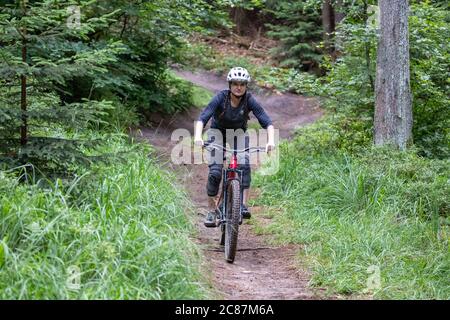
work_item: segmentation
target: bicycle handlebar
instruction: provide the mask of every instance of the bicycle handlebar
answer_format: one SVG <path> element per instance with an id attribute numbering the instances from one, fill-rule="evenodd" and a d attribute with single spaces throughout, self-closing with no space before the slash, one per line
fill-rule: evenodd
<path id="1" fill-rule="evenodd" d="M 267 150 L 263 147 L 250 147 L 243 149 L 240 150 L 228 149 L 221 145 L 215 143 L 209 142 L 205 142 L 203 146 L 204 148 L 209 147 L 211 147 L 215 149 L 221 149 L 225 152 L 234 152 L 238 153 L 245 152 L 264 152 Z"/>

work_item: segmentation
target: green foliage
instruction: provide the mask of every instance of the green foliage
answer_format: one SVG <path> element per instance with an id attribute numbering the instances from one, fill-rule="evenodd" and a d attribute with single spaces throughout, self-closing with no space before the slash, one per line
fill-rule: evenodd
<path id="1" fill-rule="evenodd" d="M 149 148 L 128 143 L 128 136 L 110 133 L 121 132 L 138 123 L 137 109 L 175 112 L 191 104 L 192 87 L 167 72 L 169 62 L 177 61 L 186 34 L 192 29 L 190 9 L 197 8 L 185 2 L 161 1 L 151 3 L 139 1 L 28 1 L 26 16 L 19 7 L 2 7 L 0 13 L 0 133 L 3 139 L 0 149 L 1 167 L 0 176 L 0 294 L 5 299 L 193 299 L 204 298 L 207 294 L 199 270 L 200 254 L 190 239 L 193 227 L 185 212 L 187 198 L 173 182 L 174 178 L 166 174 L 148 158 Z M 81 6 L 81 27 L 72 29 L 65 24 L 69 14 L 66 9 L 69 4 Z M 28 108 L 26 114 L 20 111 L 20 77 L 27 76 L 28 90 Z M 23 116 L 27 116 L 29 137 L 25 146 L 19 144 L 19 131 Z M 72 268 L 81 272 L 80 288 L 70 288 Z M 26 27 L 27 60 L 22 63 L 21 48 L 24 44 L 19 32 Z M 26 165 L 13 169 L 18 160 Z M 162 25 L 158 20 L 168 21 Z"/>
<path id="2" fill-rule="evenodd" d="M 127 159 L 113 162 L 109 165 L 93 165 L 90 170 L 77 169 L 77 177 L 73 180 L 44 180 L 34 181 L 32 172 L 23 173 L 23 167 L 7 173 L 0 170 L 0 274 L 0 295 L 2 299 L 201 299 L 207 296 L 206 284 L 201 280 L 200 267 L 200 253 L 189 236 L 194 228 L 185 211 L 188 199 L 173 182 L 174 178 L 161 170 L 154 162 L 148 159 L 149 147 L 142 145 L 129 145 L 127 137 L 91 133 L 97 138 L 105 140 L 105 151 L 109 153 L 127 152 Z M 20 182 L 16 177 L 21 175 L 30 179 L 30 184 Z M 80 278 L 72 278 L 72 270 L 79 272 Z"/>
<path id="3" fill-rule="evenodd" d="M 268 1 L 266 0 L 252 0 L 248 1 L 244 0 L 221 0 L 220 2 L 224 5 L 231 7 L 238 7 L 243 8 L 247 10 L 251 10 L 257 8 L 263 8 L 264 6 Z"/>
<path id="4" fill-rule="evenodd" d="M 450 116 L 448 94 L 449 87 L 448 78 L 450 68 L 449 64 L 448 35 L 449 26 L 448 13 L 443 10 L 425 3 L 421 3 L 412 6 L 410 18 L 411 84 L 413 96 L 413 138 L 420 154 L 429 157 L 446 158 L 449 154 L 449 122 Z M 356 15 L 348 19 L 339 29 L 337 36 L 342 42 L 341 48 L 342 56 L 332 63 L 327 62 L 321 66 L 328 70 L 327 75 L 318 79 L 316 84 L 305 88 L 312 90 L 312 94 L 324 97 L 323 106 L 352 117 L 373 117 L 374 103 L 374 87 L 377 37 L 375 27 L 371 25 L 367 26 L 361 21 L 360 16 Z M 300 86 L 296 86 L 294 81 L 294 86 L 300 89 L 304 88 L 304 83 L 300 81 Z"/>
<path id="5" fill-rule="evenodd" d="M 0 23 L 0 41 L 3 45 L 0 49 L 0 84 L 2 88 L 0 95 L 0 132 L 4 140 L 0 148 L 0 157 L 13 163 L 25 163 L 30 162 L 50 170 L 66 168 L 68 163 L 86 158 L 78 150 L 77 146 L 87 142 L 70 141 L 47 135 L 45 128 L 55 128 L 62 127 L 75 129 L 98 123 L 100 118 L 111 105 L 106 101 L 97 101 L 86 99 L 74 102 L 64 102 L 58 94 L 62 86 L 75 77 L 91 77 L 106 72 L 106 65 L 117 60 L 117 55 L 124 49 L 119 41 L 112 41 L 100 47 L 88 42 L 88 34 L 102 28 L 111 20 L 108 15 L 101 16 L 85 21 L 77 27 L 66 23 L 70 16 L 67 6 L 79 4 L 75 1 L 53 1 L 49 0 L 31 3 L 25 7 L 6 6 L 1 8 L 2 19 Z M 27 112 L 21 111 L 21 84 L 24 78 L 27 82 Z M 26 128 L 28 139 L 27 144 L 19 143 L 19 126 L 24 125 L 23 119 L 27 119 Z M 80 7 L 88 6 L 88 2 L 83 2 Z"/>
<path id="6" fill-rule="evenodd" d="M 207 45 L 200 43 L 198 43 L 193 40 L 187 42 L 184 51 L 183 68 L 191 70 L 199 69 L 212 70 L 215 68 L 218 62 L 217 55 L 213 48 Z"/>
<path id="7" fill-rule="evenodd" d="M 314 95 L 319 93 L 321 85 L 316 79 L 316 77 L 308 73 L 300 71 L 294 68 L 283 68 L 267 64 L 261 65 L 252 61 L 251 58 L 229 54 L 225 56 L 209 47 L 203 44 L 193 42 L 187 47 L 185 63 L 185 68 L 190 69 L 202 69 L 215 72 L 225 76 L 232 67 L 237 66 L 245 67 L 250 73 L 253 80 L 251 85 L 253 90 L 257 90 L 261 87 L 271 88 L 281 91 L 288 91 L 306 95 Z"/>
<path id="8" fill-rule="evenodd" d="M 0 152 L 1 160 L 13 164 L 31 162 L 43 169 L 54 169 L 57 163 L 62 171 L 73 159 L 86 160 L 82 154 L 76 152 L 76 146 L 87 142 L 80 141 L 72 143 L 58 139 L 45 141 L 44 137 L 58 128 L 76 130 L 86 127 L 107 128 L 110 124 L 122 126 L 137 123 L 135 111 L 172 113 L 189 108 L 192 104 L 192 86 L 175 78 L 167 71 L 169 63 L 181 61 L 186 36 L 193 31 L 200 32 L 206 31 L 201 25 L 208 24 L 209 20 L 222 15 L 214 12 L 215 7 L 199 0 L 189 2 L 160 0 L 151 2 L 115 0 L 104 3 L 97 1 L 60 1 L 48 0 L 30 2 L 24 7 L 14 4 L 3 7 L 0 12 L 2 19 L 0 23 L 0 87 L 0 132 L 7 143 L 3 143 Z M 33 146 L 19 145 L 19 128 L 26 116 L 28 135 L 40 137 L 33 140 Z M 20 110 L 21 76 L 27 76 L 27 113 Z M 80 9 L 79 25 L 73 23 L 69 5 Z M 27 49 L 26 62 L 22 62 L 22 46 Z M 36 145 L 38 140 L 43 145 Z"/>
<path id="9" fill-rule="evenodd" d="M 257 79 L 258 75 L 258 67 L 251 62 L 247 57 L 241 56 L 226 55 L 224 56 L 218 56 L 215 62 L 213 70 L 216 72 L 224 75 L 226 80 L 226 76 L 230 70 L 232 68 L 236 66 L 240 66 L 247 69 L 251 75 L 252 79 Z"/>
<path id="10" fill-rule="evenodd" d="M 450 38 L 450 16 L 448 10 L 436 8 L 426 2 L 412 7 L 412 13 L 410 17 L 411 75 L 411 80 L 413 95 L 414 119 L 413 134 L 415 142 L 421 149 L 421 154 L 430 157 L 435 156 L 443 158 L 450 156 L 450 111 L 449 107 L 450 101 L 448 93 L 450 89 L 450 51 L 448 39 Z"/>
<path id="11" fill-rule="evenodd" d="M 280 62 L 280 66 L 299 68 L 305 68 L 307 69 L 321 61 L 321 51 L 319 48 L 319 44 L 322 38 L 322 31 L 320 19 L 320 13 L 314 9 L 308 8 L 307 4 L 302 2 L 282 1 L 277 1 L 266 8 L 265 11 L 275 16 L 277 23 L 267 23 L 270 30 L 267 34 L 272 37 L 281 41 L 282 45 L 272 50 L 273 56 Z"/>
<path id="12" fill-rule="evenodd" d="M 264 227 L 262 231 L 272 233 L 278 242 L 301 244 L 303 249 L 299 259 L 313 271 L 312 282 L 314 286 L 329 288 L 332 293 L 350 294 L 354 296 L 372 296 L 376 299 L 448 299 L 450 293 L 447 281 L 449 274 L 449 261 L 448 242 L 450 238 L 449 218 L 450 204 L 448 200 L 450 171 L 448 160 L 432 160 L 419 157 L 416 150 L 401 152 L 383 148 L 347 148 L 343 143 L 359 139 L 354 137 L 348 138 L 337 135 L 332 121 L 323 120 L 318 123 L 300 130 L 299 134 L 292 142 L 283 144 L 280 151 L 281 157 L 280 170 L 273 176 L 257 176 L 255 182 L 263 191 L 257 203 L 269 206 L 270 210 L 277 210 L 271 225 Z M 372 289 L 367 287 L 370 274 L 368 270 L 372 265 L 380 269 L 380 286 Z"/>
<path id="13" fill-rule="evenodd" d="M 330 58 L 325 59 L 322 68 L 328 71 L 326 75 L 318 79 L 316 85 L 312 87 L 313 92 L 311 93 L 328 98 L 324 100 L 324 106 L 352 116 L 358 116 L 362 114 L 364 118 L 373 115 L 374 97 L 374 85 L 376 62 L 376 50 L 377 38 L 375 26 L 367 26 L 362 22 L 349 22 L 353 20 L 348 18 L 347 23 L 342 24 L 337 31 L 336 37 L 341 39 L 341 46 L 339 49 L 343 54 L 333 62 Z"/>
<path id="14" fill-rule="evenodd" d="M 271 232 L 280 242 L 300 243 L 304 249 L 300 257 L 313 271 L 312 283 L 321 287 L 325 286 L 338 293 L 392 299 L 448 299 L 450 293 L 447 281 L 450 271 L 448 244 L 450 237 L 449 219 L 450 205 L 448 200 L 450 171 L 448 159 L 448 60 L 448 12 L 425 2 L 413 4 L 410 19 L 411 62 L 411 81 L 413 93 L 415 147 L 405 152 L 371 147 L 372 142 L 375 66 L 377 36 L 374 26 L 366 27 L 360 6 L 353 9 L 338 32 L 341 55 L 336 61 L 325 59 L 322 65 L 328 74 L 316 80 L 286 73 L 295 91 L 321 96 L 328 115 L 320 121 L 298 131 L 294 141 L 282 145 L 280 169 L 275 176 L 260 176 L 255 179 L 263 191 L 259 203 L 280 209 L 281 213 L 274 216 L 272 225 L 262 228 L 264 232 Z M 370 290 L 367 286 L 372 266 L 380 269 L 380 286 Z M 420 155 L 443 159 L 424 158 Z"/>
<path id="15" fill-rule="evenodd" d="M 327 71 L 325 75 L 316 79 L 310 75 L 300 72 L 294 68 L 285 68 L 257 65 L 249 58 L 230 55 L 224 56 L 205 46 L 191 44 L 187 60 L 193 67 L 198 66 L 225 74 L 232 66 L 241 65 L 248 69 L 259 86 L 273 88 L 283 91 L 291 91 L 301 94 L 323 97 L 322 106 L 334 112 L 344 114 L 351 119 L 362 118 L 358 122 L 363 123 L 361 134 L 368 134 L 364 141 L 370 140 L 372 136 L 371 125 L 367 119 L 373 118 L 374 106 L 374 87 L 376 67 L 377 29 L 375 25 L 370 23 L 366 25 L 366 20 L 372 13 L 366 12 L 362 1 L 351 2 L 344 1 L 344 5 L 347 10 L 344 22 L 338 26 L 336 34 L 336 46 L 339 53 L 336 59 L 326 56 L 321 59 L 321 69 Z M 450 146 L 449 122 L 450 116 L 448 95 L 449 87 L 449 50 L 448 46 L 449 20 L 448 12 L 441 6 L 433 5 L 429 2 L 412 3 L 410 18 L 411 83 L 413 96 L 413 138 L 420 154 L 429 157 L 447 158 L 449 154 Z M 266 8 L 273 8 L 293 6 L 301 6 L 310 11 L 317 11 L 320 6 L 320 1 L 312 0 L 302 4 L 266 3 Z M 289 49 L 293 44 L 286 44 Z M 285 47 L 282 52 L 289 52 Z M 372 0 L 367 4 L 375 4 Z M 294 32 L 292 28 L 288 30 Z"/>
<path id="16" fill-rule="evenodd" d="M 300 144 L 303 149 L 298 152 L 313 153 L 322 152 L 328 149 L 330 153 L 339 152 L 357 153 L 363 149 L 371 146 L 372 142 L 372 136 L 371 131 L 373 118 L 351 117 L 341 114 L 331 114 L 326 116 L 326 120 L 322 120 L 305 128 L 300 129 L 296 133 L 297 139 L 303 143 Z"/>
<path id="17" fill-rule="evenodd" d="M 193 32 L 208 32 L 208 29 L 221 19 L 221 13 L 214 6 L 199 0 L 187 2 L 162 0 L 149 2 L 116 0 L 96 8 L 96 11 L 110 12 L 117 8 L 121 8 L 115 23 L 110 26 L 107 31 L 98 35 L 99 40 L 108 41 L 120 39 L 127 50 L 121 53 L 117 61 L 109 65 L 107 73 L 89 81 L 84 78 L 84 91 L 89 91 L 92 85 L 94 96 L 109 95 L 111 92 L 121 98 L 122 102 L 130 105 L 146 114 L 150 112 L 162 112 L 171 113 L 189 108 L 190 92 L 184 84 L 171 76 L 167 71 L 169 64 L 183 62 L 187 36 Z"/>
<path id="18" fill-rule="evenodd" d="M 201 87 L 197 86 L 193 86 L 192 91 L 192 103 L 194 107 L 203 109 L 212 100 L 213 96 L 212 92 Z"/>

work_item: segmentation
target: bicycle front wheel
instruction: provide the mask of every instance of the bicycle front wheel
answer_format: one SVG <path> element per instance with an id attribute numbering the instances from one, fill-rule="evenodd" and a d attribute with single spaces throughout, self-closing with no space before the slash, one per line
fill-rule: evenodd
<path id="1" fill-rule="evenodd" d="M 240 215 L 241 200 L 240 195 L 240 185 L 238 180 L 231 180 L 229 184 L 228 183 L 226 220 L 225 229 L 225 258 L 227 262 L 232 263 L 234 262 L 237 246 L 238 234 Z"/>

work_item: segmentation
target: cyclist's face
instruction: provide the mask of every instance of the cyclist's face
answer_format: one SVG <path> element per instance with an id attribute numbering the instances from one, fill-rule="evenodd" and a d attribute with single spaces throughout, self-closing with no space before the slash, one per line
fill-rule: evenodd
<path id="1" fill-rule="evenodd" d="M 243 82 L 236 81 L 232 81 L 230 87 L 231 87 L 231 91 L 234 95 L 238 96 L 242 96 L 246 91 L 247 87 L 247 83 Z"/>

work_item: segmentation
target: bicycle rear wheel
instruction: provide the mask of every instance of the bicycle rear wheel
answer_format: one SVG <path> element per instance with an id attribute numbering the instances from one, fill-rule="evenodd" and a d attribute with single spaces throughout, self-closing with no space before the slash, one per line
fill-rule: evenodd
<path id="1" fill-rule="evenodd" d="M 237 247 L 238 233 L 239 229 L 240 211 L 241 202 L 240 195 L 240 185 L 238 180 L 231 180 L 229 184 L 228 183 L 226 220 L 225 229 L 225 258 L 227 262 L 232 263 L 234 262 Z"/>

